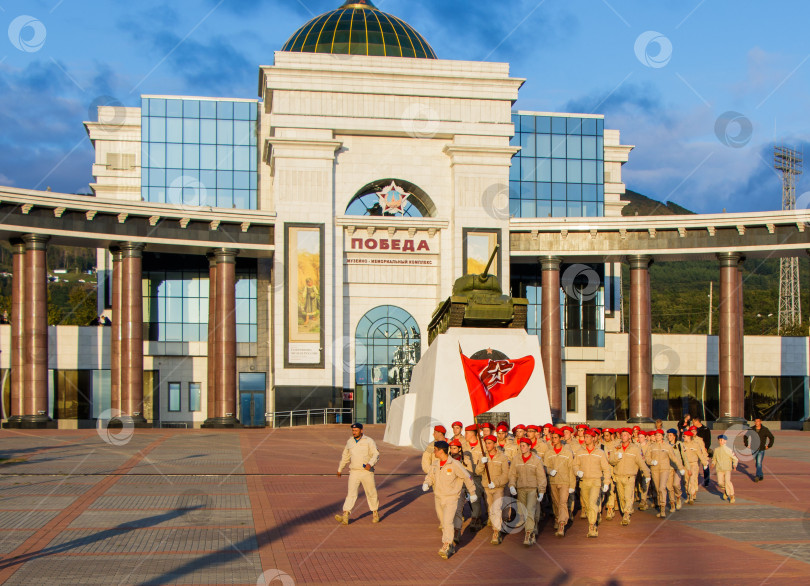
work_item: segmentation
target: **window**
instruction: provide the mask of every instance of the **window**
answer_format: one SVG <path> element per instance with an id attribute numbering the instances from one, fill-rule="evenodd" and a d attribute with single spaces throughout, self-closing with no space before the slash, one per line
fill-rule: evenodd
<path id="1" fill-rule="evenodd" d="M 188 390 L 189 394 L 188 405 L 189 405 L 188 410 L 193 412 L 197 412 L 201 410 L 201 383 L 192 382 L 194 383 L 189 383 Z"/>
<path id="2" fill-rule="evenodd" d="M 566 386 L 566 412 L 577 412 L 577 386 Z"/>
<path id="3" fill-rule="evenodd" d="M 180 411 L 181 407 L 181 383 L 177 382 L 170 382 L 168 385 L 168 410 L 172 412 Z"/>

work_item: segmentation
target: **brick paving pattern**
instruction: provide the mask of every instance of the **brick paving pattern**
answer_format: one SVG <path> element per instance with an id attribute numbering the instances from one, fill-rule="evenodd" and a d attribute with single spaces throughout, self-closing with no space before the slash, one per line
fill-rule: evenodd
<path id="1" fill-rule="evenodd" d="M 507 536 L 502 546 L 489 545 L 490 532 L 465 533 L 458 553 L 446 562 L 435 555 L 441 543 L 431 495 L 421 493 L 420 452 L 382 443 L 382 427 L 367 427 L 383 454 L 376 473 L 382 523 L 374 525 L 362 494 L 347 528 L 333 521 L 346 495 L 347 477 L 335 478 L 338 459 L 349 433 L 346 425 L 274 430 L 135 430 L 119 444 L 105 442 L 95 430 L 0 431 L 0 582 L 11 584 L 255 584 L 281 576 L 295 584 L 492 584 L 562 584 L 721 583 L 751 584 L 806 583 L 810 570 L 810 433 L 776 432 L 776 448 L 765 458 L 765 482 L 752 482 L 753 462 L 743 461 L 733 480 L 738 494 L 735 506 L 722 501 L 714 483 L 699 492 L 698 502 L 660 521 L 651 511 L 635 513 L 630 527 L 621 527 L 618 519 L 601 523 L 598 540 L 586 539 L 587 524 L 577 514 L 564 539 L 555 539 L 548 520 L 542 521 L 537 546 L 523 547 L 522 532 Z"/>

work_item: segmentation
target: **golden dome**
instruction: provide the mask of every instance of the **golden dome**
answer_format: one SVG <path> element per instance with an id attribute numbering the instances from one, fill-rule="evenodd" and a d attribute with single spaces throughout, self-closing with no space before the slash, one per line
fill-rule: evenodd
<path id="1" fill-rule="evenodd" d="M 370 0 L 347 0 L 340 8 L 312 19 L 292 35 L 282 48 L 282 51 L 334 54 L 369 55 L 437 59 L 436 54 L 424 38 L 409 25 L 403 21 L 376 8 Z"/>

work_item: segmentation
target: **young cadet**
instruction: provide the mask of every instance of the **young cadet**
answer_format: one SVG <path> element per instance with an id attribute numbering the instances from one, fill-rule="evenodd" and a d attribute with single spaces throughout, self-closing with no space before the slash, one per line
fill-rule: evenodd
<path id="1" fill-rule="evenodd" d="M 622 526 L 629 525 L 631 516 L 633 512 L 634 492 L 637 476 L 640 470 L 643 473 L 646 485 L 650 482 L 650 471 L 646 463 L 640 447 L 632 443 L 630 430 L 624 428 L 622 432 L 620 445 L 609 453 L 609 463 L 613 466 L 617 484 L 617 491 L 622 514 Z"/>
<path id="2" fill-rule="evenodd" d="M 463 424 L 459 421 L 454 421 L 451 426 L 453 432 L 453 436 L 451 437 L 449 441 L 456 440 L 463 442 L 464 438 L 463 429 Z"/>
<path id="3" fill-rule="evenodd" d="M 498 446 L 498 442 L 495 436 L 489 435 L 484 438 L 485 450 L 486 454 L 480 458 L 476 467 L 476 473 L 482 476 L 483 482 L 487 482 L 486 470 L 488 467 L 489 481 L 485 486 L 484 491 L 487 500 L 489 519 L 493 529 L 492 544 L 496 545 L 502 543 L 502 512 L 504 489 L 508 482 L 509 462 L 505 454 Z"/>
<path id="4" fill-rule="evenodd" d="M 505 423 L 501 423 L 496 427 L 497 441 L 497 445 L 503 452 L 506 455 L 507 461 L 511 462 L 518 455 L 518 449 L 514 439 L 508 436 L 509 429 Z"/>
<path id="5" fill-rule="evenodd" d="M 359 485 L 363 486 L 369 508 L 373 515 L 372 523 L 380 523 L 378 511 L 379 505 L 375 483 L 374 468 L 379 458 L 379 452 L 373 439 L 363 434 L 363 424 L 355 423 L 351 425 L 352 438 L 349 439 L 343 451 L 337 472 L 337 478 L 341 477 L 343 468 L 348 464 L 350 469 L 347 496 L 344 503 L 342 515 L 335 515 L 335 519 L 343 525 L 348 525 L 350 514 L 357 499 Z"/>
<path id="6" fill-rule="evenodd" d="M 574 436 L 573 434 L 574 430 L 569 426 L 565 426 L 559 429 L 563 432 L 562 439 L 562 443 L 568 446 L 573 450 L 575 446 L 572 443 Z"/>
<path id="7" fill-rule="evenodd" d="M 459 499 L 461 494 L 462 486 L 466 486 L 471 495 L 471 499 L 475 498 L 474 487 L 471 477 L 458 460 L 449 457 L 449 444 L 444 441 L 436 441 L 434 445 L 434 454 L 435 458 L 425 478 L 422 488 L 426 493 L 432 485 L 434 491 L 436 512 L 442 527 L 442 546 L 438 553 L 444 559 L 448 559 L 454 552 L 454 533 Z"/>
<path id="8" fill-rule="evenodd" d="M 695 432 L 687 431 L 684 434 L 684 439 L 681 444 L 681 448 L 687 473 L 687 504 L 694 504 L 696 499 L 699 485 L 698 480 L 698 474 L 699 470 L 708 466 L 708 454 L 701 439 L 695 439 Z"/>
<path id="9" fill-rule="evenodd" d="M 668 488 L 671 495 L 674 495 L 675 501 L 675 509 L 679 511 L 682 507 L 683 485 L 687 477 L 682 471 L 680 475 L 673 472 L 669 477 Z M 682 448 L 682 443 L 678 438 L 677 430 L 673 428 L 668 430 L 666 435 L 668 443 L 672 446 L 682 463 L 681 467 L 688 475 L 688 471 Z"/>
<path id="10" fill-rule="evenodd" d="M 650 483 L 637 479 L 636 489 L 639 502 L 639 511 L 645 511 L 649 506 L 649 495 Z M 638 445 L 646 462 L 646 457 L 650 444 L 648 438 L 652 433 L 654 436 L 654 432 L 647 432 L 640 430 L 637 445 Z M 630 434 L 633 431 L 628 428 L 626 428 Z"/>
<path id="11" fill-rule="evenodd" d="M 563 537 L 566 525 L 569 519 L 568 500 L 574 495 L 576 484 L 576 478 L 573 465 L 574 455 L 571 449 L 561 443 L 562 431 L 556 428 L 550 428 L 551 446 L 544 455 L 544 463 L 549 477 L 548 484 L 554 511 L 556 532 L 556 537 Z"/>
<path id="12" fill-rule="evenodd" d="M 730 504 L 735 504 L 735 495 L 734 488 L 731 482 L 731 471 L 736 469 L 738 463 L 738 459 L 732 450 L 726 444 L 727 438 L 724 434 L 718 437 L 718 446 L 714 451 L 711 463 L 711 466 L 716 468 L 718 488 L 723 491 L 723 500 L 729 500 Z"/>
<path id="13" fill-rule="evenodd" d="M 465 440 L 462 444 L 464 453 L 465 461 L 470 462 L 472 466 L 472 477 L 475 488 L 475 494 L 477 498 L 474 502 L 471 498 L 471 521 L 469 527 L 471 531 L 477 531 L 483 528 L 482 511 L 482 501 L 484 493 L 481 475 L 476 471 L 477 465 L 483 453 L 482 447 L 479 443 L 480 439 L 478 435 L 478 426 L 474 424 L 465 428 Z"/>
<path id="14" fill-rule="evenodd" d="M 454 439 L 449 442 L 449 456 L 453 459 L 460 462 L 471 477 L 474 473 L 474 465 L 473 460 L 467 457 L 463 449 L 462 443 L 458 440 Z M 458 545 L 461 535 L 461 531 L 463 523 L 463 513 L 464 505 L 470 497 L 470 493 L 467 490 L 466 486 L 463 486 L 458 501 L 458 505 L 454 522 L 454 544 Z M 471 500 L 471 508 L 480 504 L 478 498 Z"/>
<path id="15" fill-rule="evenodd" d="M 655 440 L 650 446 L 646 454 L 646 462 L 650 467 L 658 498 L 659 513 L 655 516 L 662 518 L 666 517 L 667 496 L 669 477 L 673 472 L 673 466 L 683 474 L 685 471 L 680 457 L 669 442 L 664 441 L 664 430 L 656 430 L 654 434 Z M 672 513 L 676 510 L 673 497 L 671 494 L 670 502 Z"/>
<path id="16" fill-rule="evenodd" d="M 547 481 L 543 462 L 531 449 L 531 441 L 527 438 L 520 438 L 519 443 L 520 455 L 511 463 L 509 471 L 509 488 L 511 495 L 517 497 L 517 501 L 525 507 L 526 514 L 525 525 L 525 536 L 523 544 L 528 546 L 534 544 L 536 532 L 535 517 L 536 510 L 543 499 L 546 491 Z"/>
<path id="17" fill-rule="evenodd" d="M 598 537 L 598 531 L 597 527 L 600 493 L 606 493 L 609 488 L 609 479 L 612 469 L 603 450 L 595 446 L 595 434 L 594 430 L 588 430 L 585 434 L 584 446 L 577 451 L 574 458 L 574 468 L 576 475 L 580 480 L 580 489 L 586 508 L 586 512 L 589 524 L 588 537 Z"/>
<path id="18" fill-rule="evenodd" d="M 434 440 L 427 445 L 422 455 L 422 470 L 426 475 L 435 458 L 433 449 L 436 441 L 443 441 L 447 444 L 446 429 L 443 425 L 436 425 L 433 430 L 433 436 Z"/>

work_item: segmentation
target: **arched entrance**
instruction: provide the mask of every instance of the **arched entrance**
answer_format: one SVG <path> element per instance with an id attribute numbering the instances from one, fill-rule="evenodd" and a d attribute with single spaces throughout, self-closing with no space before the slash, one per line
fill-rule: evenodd
<path id="1" fill-rule="evenodd" d="M 421 333 L 416 320 L 404 309 L 389 305 L 383 305 L 370 310 L 358 322 L 355 338 L 355 415 L 358 421 L 369 423 L 386 423 L 391 400 L 409 391 L 412 369 L 421 356 Z"/>

